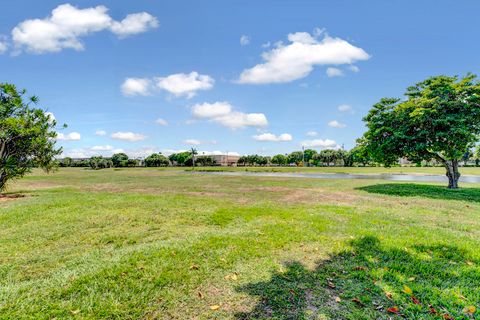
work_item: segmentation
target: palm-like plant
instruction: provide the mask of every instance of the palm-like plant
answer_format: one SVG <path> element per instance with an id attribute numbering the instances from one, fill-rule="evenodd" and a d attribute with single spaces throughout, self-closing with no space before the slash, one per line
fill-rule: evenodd
<path id="1" fill-rule="evenodd" d="M 196 149 L 192 147 L 190 151 L 191 152 L 192 160 L 192 168 L 194 171 L 195 165 L 195 155 L 199 153 L 197 151 Z"/>

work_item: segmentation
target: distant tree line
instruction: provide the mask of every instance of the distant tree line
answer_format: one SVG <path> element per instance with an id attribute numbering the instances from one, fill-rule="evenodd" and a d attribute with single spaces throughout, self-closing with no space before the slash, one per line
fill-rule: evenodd
<path id="1" fill-rule="evenodd" d="M 262 156 L 257 154 L 241 156 L 238 160 L 237 166 L 310 166 L 320 167 L 341 166 L 345 167 L 360 166 L 376 166 L 381 164 L 374 161 L 369 154 L 367 149 L 362 145 L 363 141 L 360 139 L 355 147 L 350 150 L 336 149 L 328 149 L 317 151 L 313 149 L 306 149 L 303 151 L 295 151 L 288 154 L 279 154 L 272 156 Z M 139 167 L 165 167 L 170 166 L 191 167 L 195 158 L 195 166 L 214 166 L 218 165 L 213 156 L 201 155 L 196 155 L 192 156 L 192 151 L 184 151 L 186 152 L 173 153 L 167 157 L 159 153 L 154 153 L 150 155 L 143 160 L 129 158 L 127 154 L 123 153 L 116 153 L 110 157 L 94 156 L 88 159 L 81 159 L 75 160 L 69 157 L 58 160 L 59 167 L 89 167 L 95 170 L 106 168 Z M 471 148 L 462 158 L 463 166 L 480 166 L 480 145 Z M 421 161 L 412 164 L 419 166 L 433 166 L 442 165 L 433 160 L 429 161 Z"/>

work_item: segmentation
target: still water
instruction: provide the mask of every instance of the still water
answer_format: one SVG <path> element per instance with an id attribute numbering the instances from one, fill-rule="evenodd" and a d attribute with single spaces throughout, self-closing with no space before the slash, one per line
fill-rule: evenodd
<path id="1" fill-rule="evenodd" d="M 226 176 L 250 176 L 273 177 L 309 178 L 320 179 L 366 179 L 377 180 L 400 181 L 431 182 L 448 182 L 446 175 L 419 175 L 397 174 L 354 174 L 332 173 L 295 173 L 273 172 L 256 172 L 234 171 L 230 172 L 224 171 L 220 172 L 220 171 L 211 172 L 207 171 L 196 171 L 197 174 L 219 175 Z M 470 176 L 466 175 L 460 177 L 460 182 L 467 183 L 480 183 L 480 176 Z"/>

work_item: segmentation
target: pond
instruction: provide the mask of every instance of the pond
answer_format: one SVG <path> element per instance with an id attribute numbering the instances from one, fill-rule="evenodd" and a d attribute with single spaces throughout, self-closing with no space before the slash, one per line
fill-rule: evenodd
<path id="1" fill-rule="evenodd" d="M 448 178 L 444 175 L 420 175 L 398 174 L 355 174 L 333 173 L 298 173 L 264 172 L 229 171 L 195 171 L 196 174 L 220 175 L 225 176 L 249 176 L 272 177 L 310 178 L 319 179 L 366 179 L 377 180 L 400 181 L 431 182 L 448 182 Z M 466 176 L 461 176 L 459 181 L 462 183 L 480 183 L 480 176 L 464 175 Z"/>

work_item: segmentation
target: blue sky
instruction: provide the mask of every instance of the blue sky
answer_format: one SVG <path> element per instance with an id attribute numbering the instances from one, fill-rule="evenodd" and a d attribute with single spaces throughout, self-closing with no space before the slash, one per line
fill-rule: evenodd
<path id="1" fill-rule="evenodd" d="M 65 155 L 76 156 L 107 155 L 122 150 L 133 156 L 143 156 L 152 152 L 189 149 L 193 144 L 199 151 L 274 154 L 299 150 L 303 144 L 318 149 L 344 145 L 349 149 L 365 130 L 361 120 L 371 105 L 384 96 L 401 96 L 406 87 L 431 75 L 478 73 L 480 52 L 478 17 L 480 2 L 476 1 L 256 1 L 63 1 L 33 1 L 17 0 L 2 4 L 0 29 L 0 81 L 13 83 L 40 97 L 41 106 L 52 112 L 59 123 L 68 123 L 68 128 L 60 131 Z"/>

